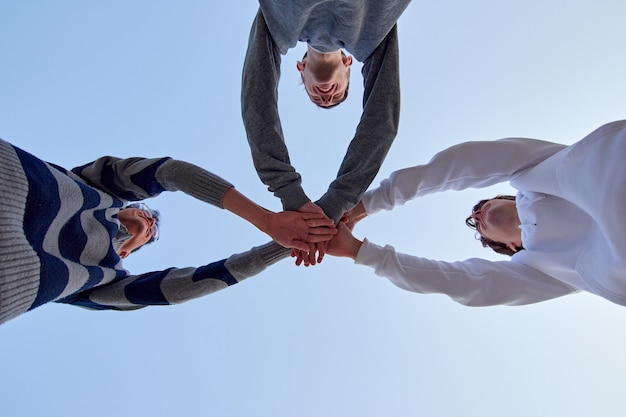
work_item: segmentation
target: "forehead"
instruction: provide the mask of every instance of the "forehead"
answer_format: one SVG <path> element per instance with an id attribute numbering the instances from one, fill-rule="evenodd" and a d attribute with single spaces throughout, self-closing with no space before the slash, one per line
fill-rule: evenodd
<path id="1" fill-rule="evenodd" d="M 493 199 L 484 199 L 482 200 L 481 200 L 473 206 L 472 211 L 472 212 L 476 212 L 476 211 L 481 209 L 486 203 L 492 200 Z"/>
<path id="2" fill-rule="evenodd" d="M 135 213 L 143 213 L 148 216 L 152 217 L 152 213 L 149 210 L 141 208 L 132 207 L 128 207 L 123 209 L 120 211 Z"/>
<path id="3" fill-rule="evenodd" d="M 486 203 L 490 202 L 493 204 L 506 204 L 511 203 L 515 204 L 515 201 L 513 199 L 501 197 L 493 197 L 495 198 L 481 200 L 472 208 L 472 212 L 474 212 L 481 209 Z"/>

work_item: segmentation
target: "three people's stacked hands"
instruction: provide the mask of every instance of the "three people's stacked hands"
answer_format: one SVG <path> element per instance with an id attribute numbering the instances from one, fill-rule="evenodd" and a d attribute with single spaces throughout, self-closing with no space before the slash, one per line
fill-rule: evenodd
<path id="1" fill-rule="evenodd" d="M 348 257 L 355 260 L 362 242 L 354 237 L 351 232 L 357 223 L 368 215 L 361 202 L 351 210 L 345 213 L 336 226 L 332 219 L 328 218 L 320 207 L 310 201 L 296 212 L 284 212 L 282 213 L 301 214 L 301 220 L 307 225 L 308 230 L 297 233 L 282 242 L 278 240 L 270 233 L 276 242 L 286 247 L 292 247 L 291 256 L 296 258 L 296 265 L 310 266 L 321 262 L 326 254 L 341 257 Z"/>

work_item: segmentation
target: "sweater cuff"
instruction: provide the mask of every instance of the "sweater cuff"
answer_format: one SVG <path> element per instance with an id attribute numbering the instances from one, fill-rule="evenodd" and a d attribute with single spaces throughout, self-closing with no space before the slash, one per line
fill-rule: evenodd
<path id="1" fill-rule="evenodd" d="M 243 253 L 232 255 L 227 259 L 225 265 L 228 270 L 238 282 L 249 277 L 256 275 L 275 263 L 290 256 L 291 249 L 282 247 L 282 246 L 272 241 L 263 245 L 255 247 L 248 251 Z"/>
<path id="2" fill-rule="evenodd" d="M 297 211 L 301 207 L 307 203 L 311 201 L 305 193 L 301 186 L 290 190 L 282 195 L 275 194 L 281 199 L 284 210 L 291 211 Z"/>
<path id="3" fill-rule="evenodd" d="M 322 208 L 327 216 L 334 220 L 337 224 L 343 215 L 347 210 L 344 204 L 340 201 L 331 197 L 327 193 L 314 203 Z"/>
<path id="4" fill-rule="evenodd" d="M 383 249 L 382 247 L 371 242 L 365 237 L 361 246 L 359 250 L 355 259 L 355 264 L 361 265 L 368 266 L 375 268 L 380 258 L 380 253 Z"/>
<path id="5" fill-rule="evenodd" d="M 175 160 L 169 160 L 158 169 L 157 174 L 157 179 L 167 191 L 182 191 L 195 198 L 223 209 L 222 200 L 225 193 L 233 185 L 224 179 L 195 165 L 183 161 Z"/>
<path id="6" fill-rule="evenodd" d="M 224 195 L 229 188 L 234 187 L 231 183 L 218 176 L 203 170 L 191 179 L 188 184 L 189 188 L 187 192 L 196 198 L 223 209 L 223 205 L 222 202 Z"/>
<path id="7" fill-rule="evenodd" d="M 389 210 L 388 206 L 390 205 L 384 203 L 383 194 L 379 188 L 371 190 L 364 193 L 361 200 L 364 208 L 367 215 L 373 214 L 383 210 Z"/>

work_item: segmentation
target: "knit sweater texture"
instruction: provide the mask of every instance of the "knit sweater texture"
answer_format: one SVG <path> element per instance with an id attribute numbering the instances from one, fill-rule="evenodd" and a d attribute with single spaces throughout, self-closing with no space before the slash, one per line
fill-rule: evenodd
<path id="1" fill-rule="evenodd" d="M 0 219 L 0 324 L 50 301 L 74 304 L 93 309 L 131 310 L 150 305 L 164 305 L 178 303 L 207 294 L 234 284 L 261 271 L 275 262 L 288 256 L 289 250 L 273 242 L 207 265 L 185 268 L 172 268 L 135 275 L 124 269 L 122 261 L 113 248 L 112 240 L 119 230 L 118 212 L 130 202 L 154 197 L 165 191 L 181 191 L 220 208 L 223 195 L 232 185 L 220 177 L 191 164 L 166 157 L 157 159 L 135 158 L 122 159 L 108 156 L 70 170 L 48 163 L 0 139 L 0 193 L 3 203 Z"/>
<path id="2" fill-rule="evenodd" d="M 278 85 L 280 78 L 281 57 L 299 41 L 308 43 L 316 49 L 326 52 L 344 48 L 363 64 L 362 72 L 364 88 L 362 116 L 347 150 L 335 180 L 330 184 L 326 193 L 315 202 L 337 222 L 343 213 L 355 206 L 379 170 L 397 133 L 400 107 L 399 56 L 396 22 L 408 4 L 408 0 L 380 0 L 340 1 L 305 0 L 287 1 L 263 0 L 252 26 L 243 70 L 241 99 L 242 115 L 255 167 L 260 178 L 281 201 L 285 210 L 296 210 L 311 200 L 301 187 L 301 176 L 291 164 L 278 112 Z"/>

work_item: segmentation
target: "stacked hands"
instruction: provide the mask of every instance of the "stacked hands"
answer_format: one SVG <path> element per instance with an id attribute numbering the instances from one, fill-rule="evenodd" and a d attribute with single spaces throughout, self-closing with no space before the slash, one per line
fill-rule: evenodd
<path id="1" fill-rule="evenodd" d="M 352 236 L 351 232 L 358 221 L 362 220 L 367 214 L 362 203 L 357 204 L 353 209 L 345 213 L 337 225 L 324 212 L 322 208 L 312 202 L 306 203 L 296 211 L 273 212 L 253 202 L 231 186 L 225 193 L 222 200 L 222 207 L 249 221 L 283 247 L 291 248 L 291 256 L 296 258 L 296 265 L 310 266 L 321 262 L 326 254 L 355 259 L 362 242 Z"/>
<path id="2" fill-rule="evenodd" d="M 307 267 L 321 262 L 326 254 L 341 257 L 347 257 L 355 259 L 362 242 L 355 238 L 351 233 L 357 222 L 363 219 L 367 215 L 361 202 L 351 210 L 345 213 L 336 226 L 332 219 L 328 218 L 320 207 L 310 201 L 296 212 L 285 212 L 277 214 L 289 213 L 293 215 L 301 214 L 300 220 L 305 223 L 308 230 L 298 232 L 298 238 L 290 238 L 291 244 L 287 244 L 287 239 L 283 242 L 273 239 L 278 243 L 286 247 L 292 248 L 291 256 L 297 259 L 295 263 L 298 267 L 303 264 Z"/>

